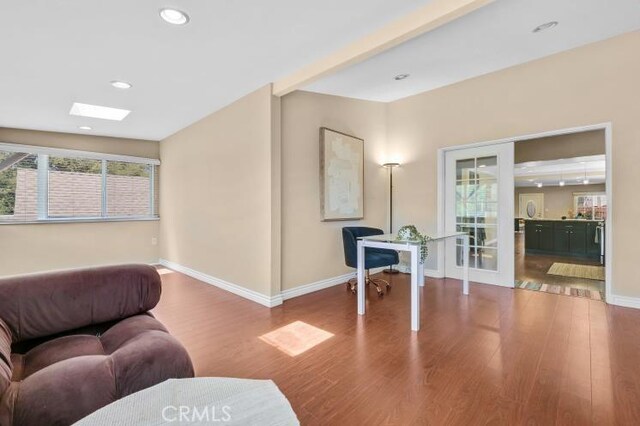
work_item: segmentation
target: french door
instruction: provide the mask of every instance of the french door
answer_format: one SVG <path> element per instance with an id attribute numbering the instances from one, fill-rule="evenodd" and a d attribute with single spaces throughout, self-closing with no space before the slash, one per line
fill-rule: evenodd
<path id="1" fill-rule="evenodd" d="M 513 142 L 447 151 L 445 155 L 445 229 L 447 233 L 464 232 L 470 234 L 469 267 L 469 280 L 476 282 L 512 287 L 514 283 L 514 149 Z M 446 243 L 445 264 L 445 276 L 462 279 L 462 240 L 451 239 Z"/>

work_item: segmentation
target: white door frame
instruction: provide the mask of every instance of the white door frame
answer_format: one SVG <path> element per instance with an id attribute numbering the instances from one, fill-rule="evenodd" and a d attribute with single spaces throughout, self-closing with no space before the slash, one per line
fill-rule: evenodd
<path id="1" fill-rule="evenodd" d="M 613 295 L 612 263 L 613 255 L 613 238 L 614 234 L 612 220 L 613 215 L 612 152 L 612 122 L 562 129 L 525 135 L 516 136 L 500 139 L 454 146 L 438 149 L 437 158 L 437 235 L 443 235 L 445 231 L 445 152 L 481 146 L 523 141 L 546 137 L 570 134 L 596 130 L 605 130 L 605 164 L 606 170 L 605 181 L 607 200 L 607 217 L 605 223 L 606 234 L 605 241 L 606 258 L 605 271 L 605 293 L 607 303 L 618 304 Z M 445 251 L 443 245 L 439 244 L 438 248 L 437 271 L 436 277 L 444 277 L 445 263 L 444 255 Z"/>

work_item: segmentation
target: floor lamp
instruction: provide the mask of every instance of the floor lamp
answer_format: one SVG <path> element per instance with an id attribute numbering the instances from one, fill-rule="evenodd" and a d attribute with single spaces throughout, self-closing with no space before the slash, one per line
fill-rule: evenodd
<path id="1" fill-rule="evenodd" d="M 383 166 L 389 170 L 389 229 L 389 233 L 393 234 L 393 168 L 400 166 L 400 163 L 391 162 L 389 163 L 384 163 Z M 395 274 L 399 272 L 399 271 L 393 268 L 393 265 L 390 265 L 388 269 L 383 270 L 384 273 Z"/>

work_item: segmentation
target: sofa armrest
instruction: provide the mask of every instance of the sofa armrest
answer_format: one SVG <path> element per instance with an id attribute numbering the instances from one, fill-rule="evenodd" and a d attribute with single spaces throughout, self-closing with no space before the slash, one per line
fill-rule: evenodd
<path id="1" fill-rule="evenodd" d="M 11 334 L 14 343 L 88 326 L 129 317 L 149 310 L 156 306 L 160 298 L 161 288 L 160 276 L 154 267 L 147 265 L 123 265 L 46 273 L 0 279 L 0 317 L 5 323 Z"/>

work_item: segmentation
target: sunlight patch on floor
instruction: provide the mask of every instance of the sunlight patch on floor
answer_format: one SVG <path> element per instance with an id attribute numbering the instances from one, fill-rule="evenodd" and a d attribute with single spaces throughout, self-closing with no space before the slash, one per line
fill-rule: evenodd
<path id="1" fill-rule="evenodd" d="M 301 321 L 296 321 L 259 337 L 260 340 L 275 347 L 290 356 L 296 356 L 312 348 L 334 336 L 333 334 L 313 326 Z"/>

